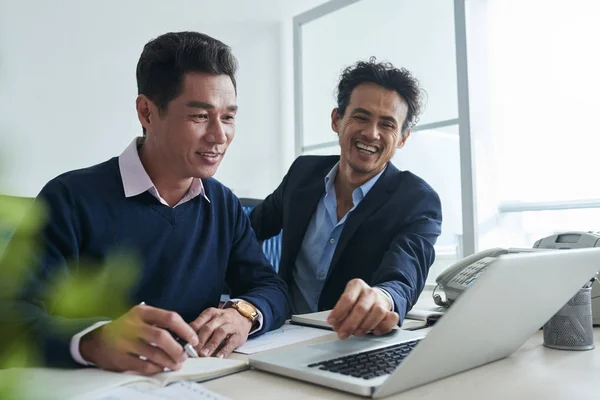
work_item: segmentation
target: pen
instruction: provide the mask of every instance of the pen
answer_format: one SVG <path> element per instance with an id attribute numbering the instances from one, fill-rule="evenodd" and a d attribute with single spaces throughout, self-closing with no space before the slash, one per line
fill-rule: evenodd
<path id="1" fill-rule="evenodd" d="M 170 333 L 177 343 L 181 345 L 188 356 L 192 358 L 199 358 L 199 356 L 191 344 L 188 343 L 169 330 L 167 331 Z M 143 301 L 139 304 L 141 305 L 145 305 L 147 304 Z"/>

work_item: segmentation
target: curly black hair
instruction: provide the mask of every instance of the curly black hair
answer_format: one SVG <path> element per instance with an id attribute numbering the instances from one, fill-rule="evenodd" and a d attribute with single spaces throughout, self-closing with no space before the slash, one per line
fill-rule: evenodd
<path id="1" fill-rule="evenodd" d="M 337 90 L 337 106 L 340 116 L 344 114 L 349 103 L 352 92 L 358 85 L 367 82 L 373 82 L 387 89 L 396 91 L 406 102 L 408 107 L 407 117 L 402 125 L 402 133 L 404 134 L 410 129 L 415 126 L 418 121 L 418 117 L 423 108 L 423 91 L 419 86 L 418 80 L 407 70 L 403 68 L 397 68 L 388 62 L 377 62 L 375 57 L 371 57 L 368 61 L 360 61 L 344 69 L 341 75 Z"/>

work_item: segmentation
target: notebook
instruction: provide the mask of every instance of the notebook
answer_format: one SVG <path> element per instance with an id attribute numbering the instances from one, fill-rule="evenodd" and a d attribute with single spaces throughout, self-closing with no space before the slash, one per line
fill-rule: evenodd
<path id="1" fill-rule="evenodd" d="M 325 311 L 302 314 L 292 315 L 290 322 L 294 324 L 319 328 L 333 330 L 331 326 L 327 321 L 328 317 L 332 310 L 327 310 Z M 426 327 L 427 323 L 426 318 L 419 318 L 409 319 L 408 314 L 400 328 L 408 330 L 412 330 Z"/>
<path id="2" fill-rule="evenodd" d="M 441 317 L 446 312 L 447 308 L 436 306 L 438 307 L 433 307 L 422 309 L 414 308 L 407 312 L 406 319 L 418 320 L 425 321 L 430 317 Z"/>
<path id="3" fill-rule="evenodd" d="M 331 310 L 324 311 L 311 313 L 291 315 L 290 323 L 299 325 L 315 327 L 319 328 L 332 330 L 331 325 L 327 322 L 327 318 L 331 312 Z"/>
<path id="4" fill-rule="evenodd" d="M 15 398 L 28 399 L 87 399 L 96 397 L 106 391 L 119 387 L 132 385 L 143 388 L 160 388 L 179 381 L 191 381 L 200 382 L 235 373 L 249 368 L 247 361 L 214 358 L 191 358 L 185 361 L 183 367 L 178 371 L 165 372 L 148 377 L 132 373 L 116 373 L 95 368 L 75 369 L 29 368 L 16 368 L 0 371 L 0 381 L 6 379 L 12 379 L 23 383 L 17 387 L 19 396 Z"/>

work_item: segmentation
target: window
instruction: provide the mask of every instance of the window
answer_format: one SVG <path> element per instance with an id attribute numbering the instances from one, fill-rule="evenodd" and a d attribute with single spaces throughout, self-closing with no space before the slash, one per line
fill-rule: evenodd
<path id="1" fill-rule="evenodd" d="M 479 248 L 502 246 L 531 247 L 537 239 L 564 230 L 600 230 L 600 211 L 591 207 L 600 207 L 600 186 L 596 182 L 600 133 L 597 128 L 596 114 L 600 107 L 600 54 L 595 50 L 600 32 L 600 3 L 582 0 L 569 2 L 530 0 L 488 0 L 479 17 L 487 21 L 477 35 L 486 37 L 486 48 L 475 45 L 469 53 L 470 73 L 481 78 L 485 91 L 471 93 L 471 104 L 486 103 L 489 108 L 486 119 L 477 126 L 474 120 L 473 133 L 476 142 L 477 202 L 479 209 Z"/>

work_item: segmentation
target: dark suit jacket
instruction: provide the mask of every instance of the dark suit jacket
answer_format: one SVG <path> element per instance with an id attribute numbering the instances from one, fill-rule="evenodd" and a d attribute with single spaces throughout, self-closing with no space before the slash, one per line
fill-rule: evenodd
<path id="1" fill-rule="evenodd" d="M 408 171 L 400 171 L 390 163 L 385 171 L 367 195 L 350 215 L 346 221 L 334 254 L 319 301 L 319 311 L 333 308 L 349 281 L 355 278 L 361 278 L 371 286 L 378 285 L 389 292 L 402 321 L 407 311 L 411 309 L 422 291 L 430 268 L 435 258 L 434 245 L 441 232 L 441 206 L 439 196 L 426 182 Z M 292 273 L 306 230 L 320 200 L 325 192 L 324 177 L 339 160 L 339 156 L 301 156 L 294 162 L 278 188 L 253 210 L 250 216 L 253 228 L 259 240 L 264 240 L 278 234 L 283 228 L 280 274 L 288 284 L 292 281 Z"/>

